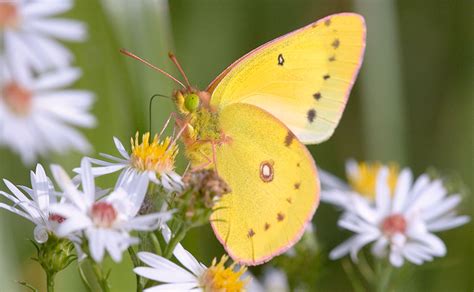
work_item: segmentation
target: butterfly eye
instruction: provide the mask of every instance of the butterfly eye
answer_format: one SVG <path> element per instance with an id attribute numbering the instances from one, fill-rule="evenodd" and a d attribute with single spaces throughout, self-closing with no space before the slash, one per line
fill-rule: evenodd
<path id="1" fill-rule="evenodd" d="M 197 94 L 192 93 L 187 95 L 186 95 L 184 104 L 186 109 L 190 112 L 195 112 L 198 108 L 200 104 L 200 100 Z"/>

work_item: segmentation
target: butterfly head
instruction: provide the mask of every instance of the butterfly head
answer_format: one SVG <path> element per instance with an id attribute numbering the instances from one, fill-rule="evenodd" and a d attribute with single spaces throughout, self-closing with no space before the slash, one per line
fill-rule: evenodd
<path id="1" fill-rule="evenodd" d="M 194 114 L 204 107 L 209 109 L 209 97 L 208 99 L 209 94 L 206 92 L 196 90 L 192 88 L 184 91 L 178 90 L 174 95 L 174 99 L 177 107 L 181 114 L 185 115 Z"/>

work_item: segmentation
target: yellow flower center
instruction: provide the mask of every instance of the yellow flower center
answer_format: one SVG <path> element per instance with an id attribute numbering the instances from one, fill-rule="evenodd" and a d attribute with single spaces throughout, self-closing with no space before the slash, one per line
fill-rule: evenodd
<path id="1" fill-rule="evenodd" d="M 364 162 L 360 162 L 357 166 L 357 174 L 348 174 L 348 179 L 349 183 L 353 189 L 355 191 L 371 200 L 375 200 L 376 183 L 377 177 L 379 172 L 383 166 L 380 162 L 368 163 Z M 388 184 L 392 195 L 393 195 L 397 181 L 399 172 L 399 166 L 395 163 L 389 163 L 387 166 L 389 171 L 388 180 Z"/>
<path id="2" fill-rule="evenodd" d="M 133 167 L 142 171 L 152 171 L 158 174 L 166 173 L 174 169 L 175 158 L 178 152 L 177 144 L 175 143 L 171 144 L 171 137 L 166 137 L 164 141 L 160 141 L 157 135 L 155 135 L 152 142 L 150 142 L 150 133 L 148 132 L 143 135 L 141 144 L 139 141 L 139 133 L 137 132 L 135 136 L 135 139 L 131 138 L 132 153 L 131 158 Z"/>
<path id="3" fill-rule="evenodd" d="M 200 281 L 201 287 L 206 292 L 230 292 L 245 291 L 245 286 L 248 282 L 247 279 L 241 279 L 241 276 L 246 272 L 246 267 L 242 266 L 239 270 L 235 271 L 234 270 L 236 264 L 234 263 L 230 266 L 226 268 L 225 265 L 229 257 L 224 254 L 219 262 L 214 259 L 211 266 L 207 269 L 201 277 Z"/>

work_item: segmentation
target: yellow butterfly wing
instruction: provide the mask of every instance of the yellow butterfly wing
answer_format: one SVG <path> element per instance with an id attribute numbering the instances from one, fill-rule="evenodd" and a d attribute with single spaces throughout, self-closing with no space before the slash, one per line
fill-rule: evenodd
<path id="1" fill-rule="evenodd" d="M 221 109 L 232 103 L 244 103 L 251 104 L 266 110 L 280 120 L 295 133 L 299 140 L 306 144 L 319 143 L 329 138 L 337 126 L 344 110 L 349 94 L 362 62 L 365 45 L 366 28 L 363 16 L 351 13 L 343 13 L 329 16 L 300 29 L 276 39 L 254 50 L 231 65 L 212 82 L 207 89 L 212 95 L 211 104 Z"/>
<path id="2" fill-rule="evenodd" d="M 211 217 L 212 226 L 218 238 L 234 260 L 249 265 L 260 264 L 285 251 L 299 240 L 307 223 L 311 220 L 319 202 L 320 187 L 316 168 L 312 157 L 304 145 L 300 143 L 287 127 L 267 112 L 252 105 L 236 103 L 225 107 L 219 114 L 219 120 L 222 131 L 230 139 L 216 148 L 216 166 L 219 174 L 229 185 L 233 192 L 222 197 Z"/>

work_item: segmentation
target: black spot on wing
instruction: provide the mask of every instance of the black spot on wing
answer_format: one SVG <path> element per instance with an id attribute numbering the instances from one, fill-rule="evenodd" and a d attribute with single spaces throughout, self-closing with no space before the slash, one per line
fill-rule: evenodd
<path id="1" fill-rule="evenodd" d="M 307 113 L 307 118 L 310 123 L 312 123 L 316 117 L 316 110 L 314 109 L 310 109 Z"/>
<path id="2" fill-rule="evenodd" d="M 290 131 L 288 131 L 287 136 L 286 134 L 285 140 L 284 142 L 286 147 L 289 147 L 290 146 L 292 142 L 295 137 L 293 133 Z"/>
<path id="3" fill-rule="evenodd" d="M 313 93 L 313 97 L 317 100 L 319 100 L 321 98 L 321 94 L 322 93 L 318 92 L 314 94 Z"/>
<path id="4" fill-rule="evenodd" d="M 340 43 L 339 39 L 337 38 L 336 38 L 331 45 L 332 45 L 334 49 L 337 49 L 339 47 Z"/>
<path id="5" fill-rule="evenodd" d="M 278 65 L 283 66 L 285 61 L 285 60 L 282 54 L 279 54 L 277 59 L 278 61 Z"/>

